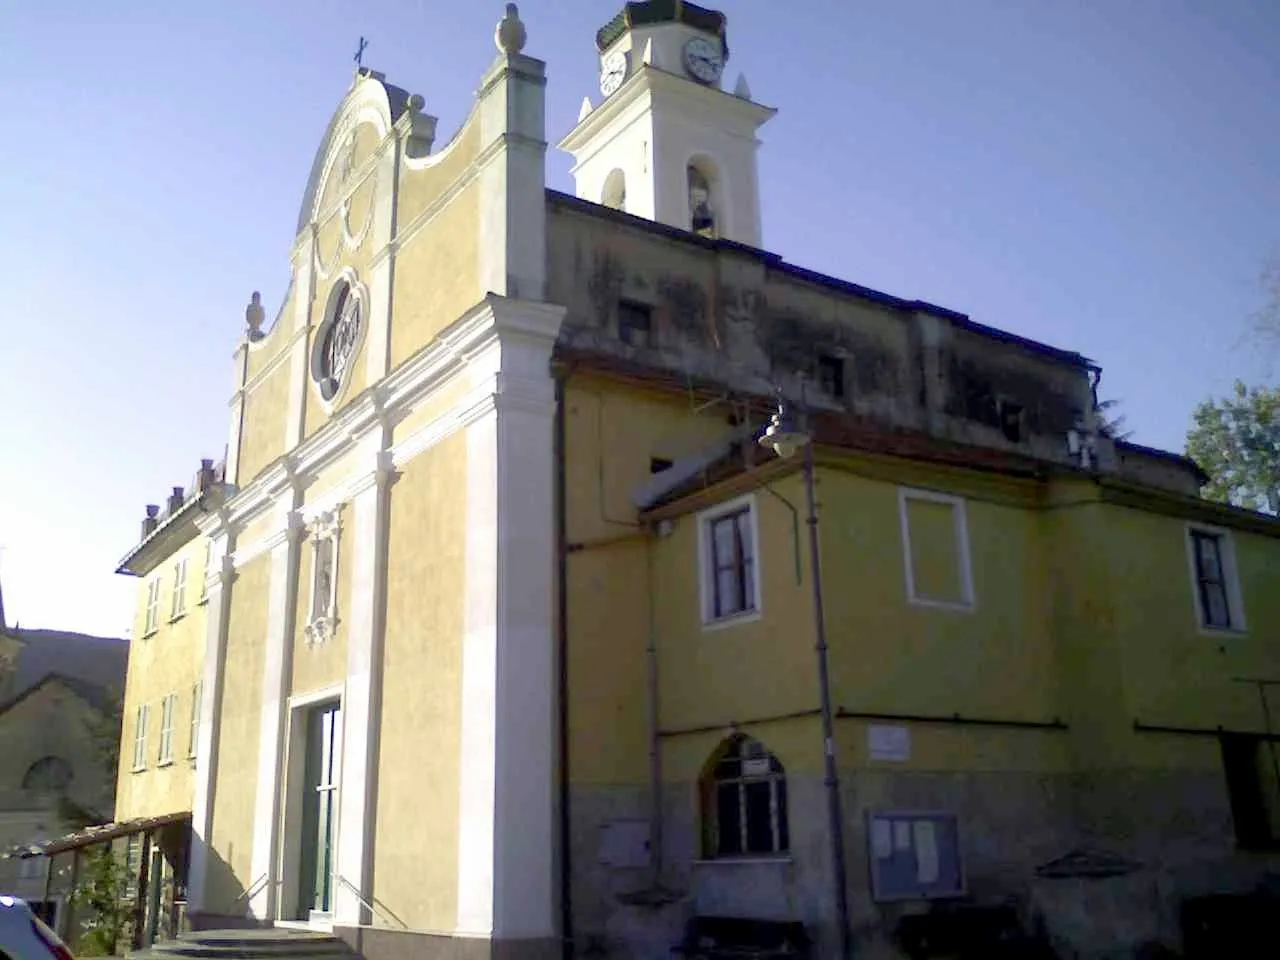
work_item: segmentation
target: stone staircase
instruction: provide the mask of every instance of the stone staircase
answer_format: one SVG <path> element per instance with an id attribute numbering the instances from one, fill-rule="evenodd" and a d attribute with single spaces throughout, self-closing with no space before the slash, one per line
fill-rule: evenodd
<path id="1" fill-rule="evenodd" d="M 158 943 L 148 949 L 127 954 L 129 960 L 179 960 L 183 958 L 204 958 L 208 960 L 357 960 L 357 956 L 340 938 L 320 932 L 274 928 L 269 929 L 214 930 L 182 934 L 176 939 Z"/>

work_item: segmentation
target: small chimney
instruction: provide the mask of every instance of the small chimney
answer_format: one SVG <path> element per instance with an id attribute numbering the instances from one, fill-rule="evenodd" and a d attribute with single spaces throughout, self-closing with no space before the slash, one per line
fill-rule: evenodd
<path id="1" fill-rule="evenodd" d="M 213 459 L 202 459 L 200 470 L 197 476 L 195 486 L 195 492 L 198 494 L 202 493 L 212 487 L 216 480 L 214 473 L 213 463 Z"/>
<path id="2" fill-rule="evenodd" d="M 184 489 L 179 486 L 174 486 L 171 495 L 168 499 L 167 506 L 168 513 L 171 515 L 180 510 L 184 501 Z"/>
<path id="3" fill-rule="evenodd" d="M 156 528 L 158 524 L 159 505 L 150 504 L 145 507 L 146 516 L 142 522 L 142 539 L 146 539 Z"/>

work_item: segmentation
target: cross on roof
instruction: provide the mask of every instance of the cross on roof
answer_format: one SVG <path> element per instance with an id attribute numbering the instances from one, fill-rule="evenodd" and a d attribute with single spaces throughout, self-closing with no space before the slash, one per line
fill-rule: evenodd
<path id="1" fill-rule="evenodd" d="M 363 65 L 363 54 L 368 45 L 367 41 L 362 35 L 359 39 L 357 51 L 353 59 L 357 66 L 358 71 Z"/>

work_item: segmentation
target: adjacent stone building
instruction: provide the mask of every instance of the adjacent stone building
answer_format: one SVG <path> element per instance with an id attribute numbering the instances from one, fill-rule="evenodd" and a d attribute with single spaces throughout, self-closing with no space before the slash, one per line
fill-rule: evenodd
<path id="1" fill-rule="evenodd" d="M 114 804 L 114 749 L 119 733 L 119 719 L 129 645 L 127 640 L 7 625 L 0 600 L 0 855 L 0 892 L 27 898 L 52 924 L 58 920 L 68 893 L 66 878 L 49 877 L 48 859 L 38 855 L 42 844 L 84 824 L 111 821 Z"/>

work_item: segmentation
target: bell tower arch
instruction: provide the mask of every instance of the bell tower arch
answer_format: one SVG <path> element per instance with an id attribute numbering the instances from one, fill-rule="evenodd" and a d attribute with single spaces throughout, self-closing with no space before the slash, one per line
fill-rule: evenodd
<path id="1" fill-rule="evenodd" d="M 731 93 L 722 86 L 729 53 L 725 14 L 678 0 L 651 0 L 629 3 L 596 34 L 602 101 L 596 107 L 586 98 L 577 125 L 558 146 L 573 155 L 577 196 L 678 228 L 759 247 L 762 241 L 757 161 L 758 129 L 774 115 L 775 109 L 754 102 L 744 77 L 739 77 Z"/>

